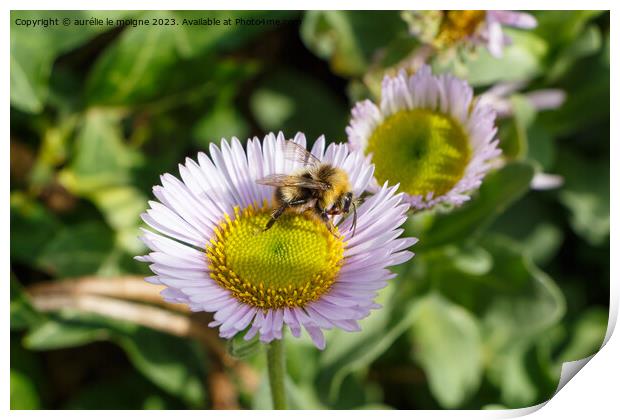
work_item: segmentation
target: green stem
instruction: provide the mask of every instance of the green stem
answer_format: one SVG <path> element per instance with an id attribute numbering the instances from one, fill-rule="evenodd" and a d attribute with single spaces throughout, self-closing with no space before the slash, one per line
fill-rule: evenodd
<path id="1" fill-rule="evenodd" d="M 267 345 L 267 359 L 269 379 L 272 399 L 274 409 L 279 410 L 283 410 L 287 409 L 286 403 L 285 384 L 284 386 L 285 374 L 283 340 L 275 340 Z"/>

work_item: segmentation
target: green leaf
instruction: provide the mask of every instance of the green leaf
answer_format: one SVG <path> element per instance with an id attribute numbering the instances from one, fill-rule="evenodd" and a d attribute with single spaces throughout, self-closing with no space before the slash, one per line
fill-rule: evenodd
<path id="1" fill-rule="evenodd" d="M 154 383 L 171 394 L 180 398 L 193 407 L 200 407 L 204 405 L 206 396 L 204 392 L 204 383 L 206 376 L 205 357 L 197 345 L 189 340 L 169 335 L 153 330 L 145 328 L 138 328 L 134 333 L 117 337 L 118 342 L 125 351 L 135 367 L 146 377 Z"/>
<path id="2" fill-rule="evenodd" d="M 478 389 L 482 375 L 482 363 L 483 351 L 481 333 L 477 321 L 469 312 L 445 299 L 441 295 L 433 293 L 418 300 L 415 304 L 415 320 L 411 328 L 411 334 L 414 345 L 413 356 L 423 368 L 428 377 L 430 389 L 441 405 L 446 408 L 455 408 L 461 405 Z"/>
<path id="3" fill-rule="evenodd" d="M 229 353 L 234 357 L 238 359 L 246 359 L 256 354 L 263 349 L 257 335 L 250 340 L 246 340 L 242 337 L 247 333 L 245 331 L 237 334 L 231 339 L 227 341 L 227 348 Z"/>
<path id="4" fill-rule="evenodd" d="M 528 154 L 528 130 L 532 125 L 536 117 L 536 111 L 532 104 L 523 96 L 516 94 L 511 96 L 510 100 L 514 115 L 514 122 L 517 148 L 511 153 L 506 152 L 504 146 L 503 142 L 501 146 L 503 152 L 509 156 L 516 159 L 523 158 Z"/>
<path id="5" fill-rule="evenodd" d="M 98 326 L 78 321 L 63 320 L 59 323 L 58 320 L 50 319 L 33 328 L 24 338 L 24 344 L 26 348 L 40 351 L 76 347 L 91 343 L 97 341 L 109 340 L 111 335 L 109 329 L 102 325 Z"/>
<path id="6" fill-rule="evenodd" d="M 490 381 L 499 385 L 501 394 L 500 401 L 510 408 L 521 408 L 531 406 L 550 399 L 556 391 L 559 382 L 561 370 L 559 365 L 555 364 L 552 359 L 552 345 L 557 328 L 549 328 L 544 331 L 534 344 L 523 341 L 518 341 L 495 358 L 488 368 L 488 376 Z"/>
<path id="7" fill-rule="evenodd" d="M 555 212 L 555 208 L 549 208 L 541 198 L 546 193 L 531 193 L 513 205 L 503 214 L 494 221 L 490 231 L 510 237 L 521 245 L 522 251 L 530 257 L 534 263 L 540 266 L 546 266 L 556 255 L 563 243 L 564 237 L 564 232 L 560 227 L 560 221 Z"/>
<path id="8" fill-rule="evenodd" d="M 197 343 L 187 339 L 174 336 L 119 320 L 75 310 L 62 310 L 33 330 L 24 339 L 24 343 L 30 350 L 46 350 L 80 346 L 96 341 L 107 340 L 117 343 L 125 352 L 136 369 L 156 385 L 170 394 L 180 398 L 193 407 L 202 407 L 205 401 L 204 382 L 206 375 L 205 357 Z"/>
<path id="9" fill-rule="evenodd" d="M 17 278 L 11 272 L 10 281 L 10 330 L 18 330 L 25 329 L 40 322 L 42 318 L 40 314 L 32 307 L 27 296 Z"/>
<path id="10" fill-rule="evenodd" d="M 369 403 L 371 404 L 366 404 L 361 406 L 355 407 L 355 410 L 394 410 L 395 408 L 391 406 L 385 404 L 379 403 Z"/>
<path id="11" fill-rule="evenodd" d="M 433 65 L 436 71 L 450 71 L 465 79 L 474 86 L 482 86 L 504 81 L 518 81 L 531 79 L 542 73 L 544 68 L 542 62 L 548 51 L 546 39 L 542 38 L 531 32 L 508 29 L 504 29 L 507 35 L 512 38 L 513 43 L 505 48 L 501 58 L 494 57 L 484 48 L 477 49 L 477 54 L 466 57 L 464 65 L 460 66 L 454 65 L 454 61 L 443 63 L 437 63 Z"/>
<path id="12" fill-rule="evenodd" d="M 10 405 L 11 409 L 36 409 L 40 408 L 41 402 L 41 391 L 45 383 L 46 377 L 41 365 L 41 361 L 35 354 L 24 349 L 17 335 L 11 334 L 10 347 L 10 372 L 11 376 L 10 391 Z"/>
<path id="13" fill-rule="evenodd" d="M 113 233 L 100 222 L 86 222 L 80 224 L 72 225 L 62 229 L 58 234 L 51 238 L 37 260 L 37 264 L 43 269 L 60 277 L 70 277 L 95 273 L 102 264 L 114 245 Z"/>
<path id="14" fill-rule="evenodd" d="M 221 20 L 222 24 L 213 26 L 195 25 L 183 25 L 181 33 L 178 37 L 178 48 L 181 54 L 185 57 L 197 55 L 211 50 L 225 51 L 240 47 L 249 40 L 263 32 L 279 26 L 297 18 L 298 11 L 283 11 L 269 10 L 265 11 L 255 10 L 216 10 L 202 11 L 175 11 L 170 13 L 182 23 L 183 19 L 191 20 L 212 18 Z M 248 24 L 253 18 L 255 22 L 265 18 L 265 25 L 255 24 Z M 223 22 L 227 19 L 231 19 L 229 25 Z M 268 24 L 269 20 L 274 24 Z"/>
<path id="15" fill-rule="evenodd" d="M 252 101 L 253 112 L 263 127 L 275 127 L 282 124 L 296 112 L 296 108 L 294 99 L 281 92 L 275 92 L 273 87 L 261 90 L 254 94 Z M 277 86 L 277 83 L 272 83 L 273 86 Z"/>
<path id="16" fill-rule="evenodd" d="M 117 186 L 99 189 L 88 196 L 103 214 L 107 222 L 114 230 L 119 231 L 137 226 L 141 222 L 140 215 L 146 209 L 147 197 L 139 190 L 130 185 L 126 186 Z M 133 235 L 138 231 L 132 230 Z"/>
<path id="17" fill-rule="evenodd" d="M 557 359 L 564 362 L 582 359 L 590 356 L 596 353 L 601 347 L 607 331 L 608 324 L 609 312 L 606 308 L 596 307 L 592 307 L 583 312 L 579 317 L 572 328 L 570 340 Z"/>
<path id="18" fill-rule="evenodd" d="M 104 26 L 82 26 L 78 28 L 61 24 L 63 18 L 68 18 L 72 20 L 105 14 L 105 18 L 128 13 L 109 11 L 102 12 L 92 11 L 11 11 L 11 55 L 10 59 L 11 75 L 11 105 L 23 111 L 31 113 L 37 113 L 41 112 L 48 96 L 48 85 L 53 63 L 57 56 L 82 44 L 108 28 Z M 45 27 L 28 27 L 22 24 L 25 20 L 37 20 L 39 19 L 58 19 L 59 24 Z"/>
<path id="19" fill-rule="evenodd" d="M 41 137 L 41 143 L 37 155 L 36 161 L 31 171 L 29 178 L 30 185 L 37 190 L 45 189 L 47 185 L 55 183 L 56 168 L 65 164 L 68 153 L 68 147 L 73 136 L 78 118 L 74 116 L 60 119 L 56 125 L 46 127 Z"/>
<path id="20" fill-rule="evenodd" d="M 30 330 L 23 340 L 24 346 L 30 350 L 43 351 L 66 348 L 81 346 L 98 341 L 110 340 L 117 333 L 130 333 L 136 328 L 133 324 L 73 309 L 64 309 L 58 312 L 47 315 L 46 319 Z"/>
<path id="21" fill-rule="evenodd" d="M 235 24 L 236 20 L 242 18 L 248 19 L 266 17 L 275 19 L 287 16 L 292 12 L 262 11 L 146 11 L 135 17 L 139 19 L 151 19 L 175 20 L 176 25 L 154 25 L 126 28 L 121 35 L 98 59 L 88 78 L 86 92 L 89 104 L 123 105 L 143 103 L 205 83 L 204 68 L 209 69 L 216 60 L 209 58 L 205 60 L 206 54 L 238 46 L 253 34 L 267 29 L 268 25 L 249 25 Z M 183 24 L 183 19 L 200 19 L 232 19 L 233 25 L 204 26 Z"/>
<path id="22" fill-rule="evenodd" d="M 490 345 L 499 349 L 506 345 L 511 345 L 517 340 L 529 340 L 557 323 L 565 313 L 565 301 L 561 291 L 549 276 L 534 265 L 526 254 L 513 242 L 504 237 L 492 236 L 484 240 L 484 246 L 494 258 L 494 269 L 487 275 L 478 280 L 481 302 L 487 302 L 483 320 L 485 338 Z"/>
<path id="23" fill-rule="evenodd" d="M 483 410 L 505 410 L 509 408 L 501 404 L 488 404 L 480 408 Z"/>
<path id="24" fill-rule="evenodd" d="M 361 332 L 351 333 L 336 329 L 327 336 L 327 348 L 320 354 L 319 363 L 319 375 L 318 382 L 320 391 L 328 401 L 332 404 L 337 400 L 342 383 L 349 374 L 366 368 L 390 347 L 393 342 L 406 331 L 414 320 L 414 314 L 410 305 L 403 307 L 394 307 L 397 297 L 397 284 L 393 282 L 381 291 L 377 301 L 385 307 L 360 322 Z"/>
<path id="25" fill-rule="evenodd" d="M 526 238 L 522 240 L 522 246 L 524 251 L 532 260 L 535 263 L 542 266 L 548 263 L 558 253 L 563 241 L 563 232 L 556 226 L 550 223 L 543 222 L 537 225 L 533 230 Z"/>
<path id="26" fill-rule="evenodd" d="M 608 240 L 610 231 L 610 170 L 609 161 L 605 160 L 591 161 L 564 150 L 559 160 L 558 171 L 565 179 L 565 186 L 560 192 L 559 198 L 561 203 L 569 209 L 570 213 L 569 221 L 574 231 L 593 245 L 600 245 Z"/>
<path id="27" fill-rule="evenodd" d="M 446 214 L 437 215 L 430 228 L 420 234 L 420 246 L 429 249 L 446 243 L 462 241 L 472 237 L 484 229 L 511 204 L 518 199 L 528 191 L 530 182 L 534 174 L 533 166 L 529 163 L 511 162 L 499 170 L 487 176 L 480 189 L 478 194 L 473 197 L 470 202 L 455 210 Z"/>
<path id="28" fill-rule="evenodd" d="M 14 369 L 10 369 L 10 410 L 34 410 L 39 409 L 41 404 L 39 395 L 36 387 L 32 380 L 24 373 Z"/>
<path id="29" fill-rule="evenodd" d="M 437 250 L 417 262 L 426 266 L 426 276 L 432 287 L 455 304 L 462 306 L 478 319 L 484 350 L 484 363 L 489 372 L 489 381 L 502 390 L 502 401 L 515 408 L 538 402 L 553 390 L 558 378 L 552 368 L 548 355 L 538 355 L 538 349 L 533 348 L 545 340 L 549 329 L 558 324 L 565 312 L 565 300 L 560 290 L 550 277 L 535 266 L 519 244 L 499 235 L 493 235 L 482 239 L 481 245 L 492 258 L 492 267 L 487 273 L 475 274 L 461 270 L 453 261 L 453 255 Z"/>
<path id="30" fill-rule="evenodd" d="M 560 81 L 558 86 L 567 92 L 566 102 L 558 109 L 552 112 L 542 113 L 540 119 L 549 133 L 556 137 L 567 137 L 574 136 L 576 132 L 583 132 L 590 138 L 601 135 L 606 142 L 609 137 L 610 99 L 610 67 L 608 59 L 609 55 L 609 43 L 605 43 L 597 55 L 582 59 L 570 66 L 569 71 Z"/>
<path id="31" fill-rule="evenodd" d="M 222 138 L 229 139 L 234 136 L 242 140 L 246 139 L 250 133 L 250 128 L 248 123 L 243 116 L 232 103 L 218 106 L 198 121 L 192 132 L 195 139 L 194 143 L 207 151 L 211 142 L 219 142 Z"/>
<path id="32" fill-rule="evenodd" d="M 471 275 L 483 275 L 488 273 L 493 267 L 493 257 L 484 248 L 477 246 L 468 246 L 461 248 L 453 246 L 448 246 L 445 250 L 447 257 L 450 258 L 451 262 L 458 270 Z"/>
<path id="33" fill-rule="evenodd" d="M 610 228 L 609 205 L 609 199 L 595 192 L 587 191 L 576 191 L 566 190 L 561 193 L 561 202 L 572 211 L 571 223 L 575 231 L 591 243 L 595 245 L 601 244 L 608 237 Z"/>
<path id="34" fill-rule="evenodd" d="M 128 27 L 114 44 L 105 50 L 104 54 L 97 60 L 87 82 L 86 95 L 90 104 L 105 104 L 109 105 L 138 102 L 155 94 L 160 83 L 163 83 L 167 71 L 171 71 L 179 57 L 176 50 L 177 37 L 181 30 L 168 26 L 149 26 Z M 139 19 L 169 19 L 174 17 L 171 12 L 163 11 L 157 11 L 148 16 L 144 13 L 135 17 Z"/>
<path id="35" fill-rule="evenodd" d="M 513 159 L 527 159 L 533 162 L 537 162 L 541 165 L 541 169 L 550 169 L 555 158 L 555 146 L 553 138 L 545 126 L 537 122 L 538 116 L 538 112 L 526 96 L 519 94 L 515 94 L 510 97 L 510 101 L 513 112 L 513 118 L 501 126 L 500 131 L 500 147 L 504 156 Z"/>
<path id="36" fill-rule="evenodd" d="M 533 12 L 538 22 L 537 26 L 532 32 L 543 38 L 552 45 L 555 50 L 569 45 L 575 39 L 584 34 L 584 30 L 588 22 L 605 12 L 600 10 L 590 10 L 558 11 L 560 10 L 553 11 L 547 10 L 543 11 Z"/>
<path id="37" fill-rule="evenodd" d="M 11 105 L 26 112 L 36 113 L 42 111 L 44 98 L 47 93 L 47 88 L 46 84 L 49 74 L 51 68 L 50 59 L 28 62 L 25 57 L 20 57 L 18 53 L 13 51 L 17 51 L 22 46 L 12 45 L 11 48 L 12 52 L 10 59 L 11 76 L 10 80 L 11 90 Z"/>
<path id="38" fill-rule="evenodd" d="M 101 187 L 123 184 L 128 181 L 128 169 L 135 161 L 135 157 L 124 143 L 122 137 L 120 124 L 121 116 L 118 112 L 98 109 L 87 112 L 78 131 L 73 158 L 68 169 L 61 172 L 60 177 L 61 182 L 71 191 L 80 195 L 98 191 Z"/>
<path id="39" fill-rule="evenodd" d="M 312 342 L 309 336 L 302 335 L 301 339 L 292 339 L 286 338 L 285 346 L 286 358 L 286 368 L 287 374 L 294 383 L 301 384 L 308 384 L 313 383 L 318 372 L 318 362 L 321 352 L 317 352 L 315 346 Z"/>
<path id="40" fill-rule="evenodd" d="M 129 371 L 121 372 L 111 378 L 82 386 L 71 396 L 69 401 L 61 408 L 75 410 L 117 410 L 121 409 L 128 410 L 153 409 L 182 409 L 186 407 L 177 400 L 163 392 L 136 371 L 130 369 Z"/>
<path id="41" fill-rule="evenodd" d="M 301 36 L 306 46 L 318 56 L 330 61 L 330 66 L 333 72 L 340 75 L 349 77 L 362 75 L 367 69 L 374 54 L 382 47 L 386 46 L 397 34 L 406 32 L 406 24 L 400 17 L 398 11 L 307 11 L 301 27 Z"/>
<path id="42" fill-rule="evenodd" d="M 250 107 L 259 124 L 263 130 L 276 132 L 282 130 L 288 136 L 292 136 L 299 131 L 305 133 L 307 140 L 311 142 L 321 135 L 325 135 L 328 141 L 344 141 L 344 129 L 348 120 L 348 110 L 346 104 L 337 97 L 320 82 L 294 70 L 288 69 L 274 72 L 256 90 L 250 99 Z"/>
<path id="43" fill-rule="evenodd" d="M 528 141 L 527 148 L 527 158 L 538 163 L 543 171 L 550 170 L 555 162 L 557 152 L 554 138 L 544 125 L 540 124 L 537 120 L 528 127 L 526 132 Z"/>
<path id="44" fill-rule="evenodd" d="M 532 405 L 537 402 L 537 388 L 540 384 L 535 383 L 528 370 L 526 360 L 529 351 L 533 351 L 527 346 L 522 343 L 518 343 L 513 346 L 497 357 L 489 368 L 488 376 L 492 382 L 499 386 L 501 393 L 501 402 L 512 408 L 520 408 Z"/>
<path id="45" fill-rule="evenodd" d="M 142 158 L 124 143 L 120 129 L 121 117 L 118 112 L 102 110 L 90 110 L 78 130 L 74 156 L 69 167 L 61 171 L 59 177 L 64 186 L 72 192 L 93 202 L 102 213 L 108 225 L 118 233 L 119 244 L 129 252 L 140 252 L 140 245 L 136 246 L 135 241 L 129 240 L 137 235 L 137 227 L 140 223 L 140 215 L 146 208 L 147 197 L 138 189 L 130 184 L 132 178 L 130 172 Z"/>
<path id="46" fill-rule="evenodd" d="M 414 56 L 415 52 L 421 45 L 420 41 L 406 32 L 391 40 L 376 56 L 380 58 L 380 62 L 374 63 L 363 76 L 363 81 L 357 80 L 351 80 L 348 87 L 348 95 L 351 102 L 357 102 L 368 98 L 378 100 L 381 96 L 381 88 L 382 82 L 386 74 L 395 74 L 402 68 L 408 66 L 408 62 Z"/>
<path id="47" fill-rule="evenodd" d="M 425 262 L 428 271 L 427 276 L 432 279 L 434 287 L 438 289 L 442 295 L 463 306 L 482 320 L 483 338 L 490 351 L 499 351 L 520 341 L 529 342 L 547 328 L 556 324 L 564 314 L 565 304 L 563 296 L 559 289 L 549 276 L 537 268 L 518 244 L 505 237 L 497 235 L 491 235 L 481 240 L 481 245 L 492 258 L 492 268 L 487 272 L 475 275 L 460 269 L 453 261 L 453 255 L 438 251 L 428 256 Z"/>
<path id="48" fill-rule="evenodd" d="M 547 75 L 548 81 L 552 83 L 557 80 L 563 75 L 570 70 L 570 67 L 579 59 L 595 53 L 602 47 L 602 38 L 599 28 L 591 24 L 583 31 L 573 43 L 565 46 L 553 63 Z"/>
<path id="49" fill-rule="evenodd" d="M 10 199 L 10 204 L 11 208 L 10 219 L 11 228 L 10 233 L 10 248 L 11 258 L 27 264 L 32 264 L 41 253 L 49 242 L 50 238 L 54 236 L 59 230 L 61 226 L 56 217 L 45 207 L 38 202 L 20 192 L 12 192 Z"/>

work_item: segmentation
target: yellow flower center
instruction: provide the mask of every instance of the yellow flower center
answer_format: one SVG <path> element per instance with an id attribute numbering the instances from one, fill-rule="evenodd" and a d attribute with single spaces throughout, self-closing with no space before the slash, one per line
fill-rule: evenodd
<path id="1" fill-rule="evenodd" d="M 480 10 L 464 10 L 460 11 L 444 11 L 444 16 L 442 20 L 437 34 L 435 40 L 437 46 L 442 47 L 449 46 L 474 35 L 484 21 L 486 16 L 486 11 Z"/>
<path id="2" fill-rule="evenodd" d="M 470 159 L 471 151 L 467 135 L 461 125 L 447 115 L 424 109 L 403 110 L 388 117 L 375 130 L 369 140 L 365 153 L 372 153 L 375 166 L 375 176 L 380 184 L 388 180 L 390 184 L 399 183 L 402 190 L 412 195 L 425 195 L 431 191 L 436 196 L 445 194 L 460 180 Z"/>
<path id="3" fill-rule="evenodd" d="M 211 276 L 219 285 L 231 291 L 233 296 L 239 301 L 265 310 L 286 307 L 302 307 L 308 303 L 316 300 L 330 289 L 336 279 L 343 261 L 345 243 L 340 236 L 336 236 L 330 232 L 322 221 L 307 212 L 300 214 L 291 212 L 283 214 L 269 230 L 264 229 L 271 216 L 271 210 L 265 203 L 262 208 L 250 206 L 242 210 L 235 208 L 235 217 L 232 221 L 228 214 L 215 230 L 215 234 L 207 246 L 206 252 Z"/>

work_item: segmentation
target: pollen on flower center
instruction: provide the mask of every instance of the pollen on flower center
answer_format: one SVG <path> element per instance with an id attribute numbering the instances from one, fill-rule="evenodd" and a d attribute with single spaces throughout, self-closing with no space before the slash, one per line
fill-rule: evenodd
<path id="1" fill-rule="evenodd" d="M 368 141 L 366 153 L 372 154 L 376 177 L 379 182 L 400 183 L 402 190 L 412 195 L 425 195 L 431 191 L 436 196 L 444 194 L 451 190 L 462 177 L 470 159 L 471 151 L 467 135 L 461 125 L 447 115 L 425 109 L 402 110 L 386 118 L 374 131 Z"/>
<path id="2" fill-rule="evenodd" d="M 342 239 L 333 235 L 321 221 L 309 214 L 284 213 L 269 230 L 263 231 L 272 210 L 265 205 L 261 208 L 250 206 L 242 210 L 235 208 L 235 216 L 233 220 L 226 214 L 224 219 L 216 229 L 206 251 L 211 277 L 223 287 L 231 291 L 233 296 L 239 301 L 249 305 L 266 309 L 288 307 L 302 307 L 306 304 L 317 299 L 331 288 L 342 265 L 344 252 L 344 243 Z"/>
<path id="3" fill-rule="evenodd" d="M 438 34 L 435 41 L 440 46 L 448 46 L 467 38 L 473 35 L 484 21 L 486 16 L 486 11 L 482 10 L 462 10 L 460 11 L 446 11 L 440 25 Z"/>

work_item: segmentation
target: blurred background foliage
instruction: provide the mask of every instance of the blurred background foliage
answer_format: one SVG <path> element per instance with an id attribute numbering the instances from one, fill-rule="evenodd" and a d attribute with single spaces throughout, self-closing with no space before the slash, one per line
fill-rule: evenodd
<path id="1" fill-rule="evenodd" d="M 149 269 L 131 258 L 145 250 L 136 237 L 152 189 L 162 172 L 177 173 L 176 165 L 221 138 L 258 136 L 280 129 L 289 137 L 302 130 L 312 139 L 323 133 L 331 141 L 344 142 L 350 107 L 358 98 L 377 98 L 380 79 L 420 47 L 397 12 L 246 12 L 242 11 L 190 12 L 28 12 L 11 12 L 11 278 L 11 408 L 153 409 L 174 408 L 270 408 L 263 355 L 254 352 L 256 345 L 237 340 L 224 344 L 206 324 L 210 317 L 160 302 L 157 287 L 142 281 Z M 390 408 L 405 409 L 525 407 L 546 400 L 556 389 L 562 362 L 581 358 L 598 351 L 606 331 L 609 290 L 609 14 L 590 11 L 550 11 L 534 13 L 540 25 L 533 31 L 508 31 L 514 42 L 498 60 L 483 50 L 457 59 L 433 61 L 436 71 L 450 70 L 469 80 L 480 94 L 499 82 L 524 82 L 524 89 L 507 97 L 513 115 L 498 121 L 507 166 L 489 175 L 471 202 L 450 214 L 418 213 L 407 222 L 407 233 L 421 238 L 413 261 L 397 268 L 399 275 L 379 296 L 384 307 L 364 321 L 361 333 L 330 332 L 326 351 L 317 351 L 308 340 L 286 340 L 289 396 L 293 408 Z M 281 18 L 285 24 L 244 26 L 55 27 L 33 29 L 15 25 L 15 18 L 67 17 L 85 18 L 110 18 Z M 524 96 L 529 90 L 562 88 L 567 100 L 559 109 L 538 112 Z M 563 187 L 539 192 L 529 187 L 535 173 L 543 171 L 564 176 Z"/>

